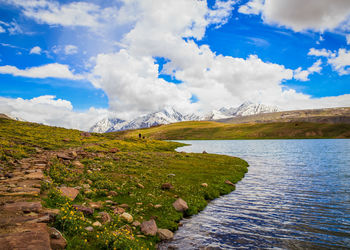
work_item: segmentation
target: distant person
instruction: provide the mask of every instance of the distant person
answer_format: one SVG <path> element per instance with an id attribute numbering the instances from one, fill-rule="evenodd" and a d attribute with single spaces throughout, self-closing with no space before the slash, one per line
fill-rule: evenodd
<path id="1" fill-rule="evenodd" d="M 142 136 L 140 132 L 139 134 L 139 138 L 140 140 Z"/>

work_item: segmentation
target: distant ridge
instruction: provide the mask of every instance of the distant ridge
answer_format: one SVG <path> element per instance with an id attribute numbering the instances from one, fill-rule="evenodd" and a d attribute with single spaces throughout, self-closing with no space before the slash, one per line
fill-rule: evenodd
<path id="1" fill-rule="evenodd" d="M 247 123 L 261 123 L 284 122 L 306 122 L 325 123 L 336 124 L 341 123 L 350 124 L 350 107 L 342 107 L 340 108 L 312 109 L 303 110 L 285 111 L 276 112 L 270 113 L 264 113 L 246 116 L 235 117 L 224 119 L 220 119 L 215 121 L 226 123 L 238 124 Z"/>
<path id="2" fill-rule="evenodd" d="M 11 119 L 10 117 L 4 114 L 0 113 L 0 118 Z"/>

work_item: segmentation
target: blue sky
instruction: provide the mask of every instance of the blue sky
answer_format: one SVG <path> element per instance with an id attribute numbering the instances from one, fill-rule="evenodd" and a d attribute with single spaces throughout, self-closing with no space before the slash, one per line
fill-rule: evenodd
<path id="1" fill-rule="evenodd" d="M 222 107 L 236 106 L 245 101 L 259 102 L 278 106 L 282 109 L 293 109 L 350 106 L 350 42 L 349 31 L 350 3 L 346 0 L 340 0 L 336 3 L 330 0 L 311 0 L 306 8 L 301 0 L 234 0 L 222 1 L 172 0 L 146 1 L 134 0 L 128 1 L 120 0 L 110 1 L 0 0 L 0 112 L 32 121 L 55 125 L 85 129 L 101 117 L 113 115 L 127 119 L 171 105 L 183 112 L 205 112 Z"/>

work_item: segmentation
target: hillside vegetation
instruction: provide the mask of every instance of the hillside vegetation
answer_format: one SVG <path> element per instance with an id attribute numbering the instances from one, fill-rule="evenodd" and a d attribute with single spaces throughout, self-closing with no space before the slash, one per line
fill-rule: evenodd
<path id="1" fill-rule="evenodd" d="M 20 244 L 31 239 L 22 239 L 18 232 L 36 235 L 44 235 L 46 230 L 38 231 L 37 226 L 29 226 L 41 221 L 47 210 L 56 219 L 45 222 L 61 231 L 67 242 L 67 249 L 154 249 L 157 243 L 164 235 L 156 233 L 149 234 L 141 230 L 140 223 L 155 221 L 158 228 L 175 231 L 181 218 L 197 213 L 205 207 L 209 201 L 221 195 L 229 193 L 235 189 L 234 183 L 239 181 L 247 171 L 247 163 L 241 159 L 222 155 L 178 153 L 173 150 L 183 144 L 172 142 L 154 140 L 149 138 L 143 139 L 131 135 L 123 140 L 116 139 L 116 134 L 91 134 L 78 131 L 46 126 L 33 123 L 15 121 L 10 119 L 0 118 L 0 225 L 0 244 L 16 243 Z M 187 203 L 188 208 L 178 212 L 172 204 L 180 198 Z M 24 212 L 23 200 L 29 208 Z M 24 222 L 29 220 L 34 221 L 31 225 Z M 69 199 L 66 193 L 68 189 L 70 193 Z M 32 211 L 29 215 L 28 209 Z M 20 212 L 14 210 L 18 208 Z"/>
<path id="2" fill-rule="evenodd" d="M 234 124 L 222 123 L 211 121 L 193 121 L 189 122 L 183 122 L 159 126 L 146 129 L 134 130 L 110 133 L 121 138 L 136 137 L 140 133 L 148 138 L 167 140 L 193 140 L 202 139 L 212 140 L 245 139 L 300 139 L 305 138 L 309 139 L 328 138 L 350 138 L 350 124 L 335 124 L 319 123 L 297 122 L 256 123 L 242 124 Z"/>

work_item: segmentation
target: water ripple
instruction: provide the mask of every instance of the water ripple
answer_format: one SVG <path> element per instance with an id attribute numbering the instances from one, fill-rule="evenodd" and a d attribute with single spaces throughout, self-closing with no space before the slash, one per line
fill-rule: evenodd
<path id="1" fill-rule="evenodd" d="M 237 156 L 247 160 L 250 166 L 248 172 L 243 180 L 237 184 L 235 191 L 210 203 L 204 211 L 192 218 L 183 220 L 183 226 L 176 232 L 174 241 L 160 245 L 160 249 L 176 248 L 181 249 L 289 249 L 350 249 L 350 140 L 243 140 L 241 141 L 185 141 L 192 146 L 180 148 L 179 151 L 198 152 L 205 150 L 209 152 Z"/>

